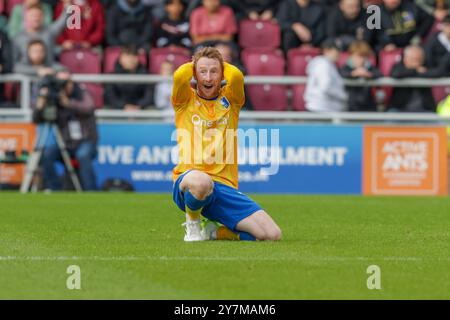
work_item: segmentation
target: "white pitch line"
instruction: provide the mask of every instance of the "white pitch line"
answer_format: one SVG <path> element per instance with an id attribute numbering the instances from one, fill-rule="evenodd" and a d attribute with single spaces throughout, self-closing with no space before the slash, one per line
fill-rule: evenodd
<path id="1" fill-rule="evenodd" d="M 300 261 L 304 262 L 311 261 L 328 261 L 332 262 L 359 261 L 369 261 L 373 262 L 382 260 L 383 261 L 450 261 L 450 257 L 433 258 L 423 257 L 340 257 L 335 256 L 323 257 L 291 257 L 287 258 L 283 257 L 277 258 L 262 258 L 240 257 L 213 257 L 179 256 L 104 256 L 0 256 L 0 261 L 85 261 L 166 261 L 250 261 L 276 262 L 283 261 Z"/>

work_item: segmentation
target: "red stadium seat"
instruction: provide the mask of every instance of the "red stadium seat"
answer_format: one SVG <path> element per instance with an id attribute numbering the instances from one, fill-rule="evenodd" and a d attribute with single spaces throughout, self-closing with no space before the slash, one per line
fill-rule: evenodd
<path id="1" fill-rule="evenodd" d="M 65 66 L 73 73 L 83 73 L 94 74 L 101 73 L 101 60 L 100 56 L 96 53 L 90 50 L 86 49 L 76 49 L 70 50 L 62 51 L 60 55 L 60 62 Z"/>
<path id="2" fill-rule="evenodd" d="M 295 85 L 292 87 L 292 91 L 293 95 L 292 104 L 293 110 L 302 111 L 306 111 L 305 103 L 304 98 L 304 93 L 306 88 L 306 84 L 298 84 L 300 85 Z"/>
<path id="3" fill-rule="evenodd" d="M 262 50 L 244 49 L 241 54 L 244 65 L 249 75 L 284 75 L 285 65 L 285 60 L 281 51 L 279 50 Z"/>
<path id="4" fill-rule="evenodd" d="M 281 42 L 280 29 L 279 25 L 275 22 L 263 21 L 256 21 L 245 19 L 240 22 L 239 35 L 239 45 L 243 48 L 278 48 Z"/>
<path id="5" fill-rule="evenodd" d="M 432 91 L 435 102 L 437 104 L 443 100 L 449 95 L 450 95 L 450 86 L 438 86 L 436 87 L 432 87 Z"/>
<path id="6" fill-rule="evenodd" d="M 101 57 L 96 53 L 90 50 L 86 49 L 76 49 L 74 50 L 69 50 L 61 52 L 60 57 L 60 62 L 64 65 L 69 69 L 71 73 L 92 74 L 96 74 L 101 73 Z M 98 109 L 103 106 L 103 87 L 101 84 L 89 83 L 85 83 L 84 85 L 94 98 L 95 105 Z"/>
<path id="7" fill-rule="evenodd" d="M 393 66 L 400 61 L 401 61 L 403 49 L 394 49 L 396 50 L 389 51 L 381 50 L 379 54 L 379 66 L 380 70 L 384 76 L 390 76 L 390 73 Z"/>
<path id="8" fill-rule="evenodd" d="M 403 49 L 397 49 L 392 51 L 388 51 L 382 50 L 379 54 L 379 68 L 381 72 L 384 76 L 389 77 L 392 69 L 395 64 L 401 61 L 402 57 Z M 388 104 L 393 92 L 393 87 L 384 87 L 378 91 L 382 91 L 378 95 L 384 95 L 384 104 L 386 105 Z"/>
<path id="9" fill-rule="evenodd" d="M 87 89 L 92 96 L 94 100 L 94 104 L 96 108 L 100 108 L 103 107 L 104 103 L 104 89 L 102 85 L 101 84 L 91 83 L 83 83 L 82 85 Z"/>
<path id="10" fill-rule="evenodd" d="M 275 85 L 266 84 L 262 85 L 248 85 L 248 94 L 253 106 L 254 110 L 263 111 L 285 111 L 288 105 L 287 94 L 287 87 L 284 85 Z"/>
<path id="11" fill-rule="evenodd" d="M 5 2 L 4 7 L 5 5 L 5 12 L 7 16 L 11 16 L 10 15 L 12 11 L 12 10 L 16 4 L 22 4 L 23 0 L 4 0 Z"/>
<path id="12" fill-rule="evenodd" d="M 179 47 L 170 47 L 165 48 L 153 48 L 150 50 L 149 61 L 149 69 L 150 73 L 155 74 L 160 74 L 160 68 L 161 64 L 165 61 L 171 61 L 174 65 L 174 69 L 178 68 L 181 65 L 191 60 L 191 56 L 189 50 Z"/>
<path id="13" fill-rule="evenodd" d="M 4 14 L 3 13 L 5 9 L 5 0 L 0 0 L 0 14 Z"/>
<path id="14" fill-rule="evenodd" d="M 104 52 L 103 71 L 105 73 L 113 73 L 116 62 L 119 57 L 120 53 L 120 47 L 107 47 Z M 147 65 L 147 61 L 146 56 L 145 54 L 139 54 L 139 62 L 145 66 Z"/>
<path id="15" fill-rule="evenodd" d="M 248 75 L 269 75 L 280 76 L 284 75 L 285 64 L 285 60 L 281 51 L 280 50 L 264 49 L 244 49 L 241 54 L 243 63 L 246 68 Z M 248 85 L 248 95 L 255 110 L 276 111 L 286 110 L 288 105 L 287 96 L 287 86 L 283 85 L 276 85 L 266 84 L 264 85 Z"/>
<path id="16" fill-rule="evenodd" d="M 8 82 L 4 83 L 4 93 L 6 100 L 11 101 L 19 101 L 20 97 L 20 85 L 19 83 L 11 82 Z"/>
<path id="17" fill-rule="evenodd" d="M 321 51 L 319 48 L 315 48 L 311 47 L 312 48 L 297 48 L 289 50 L 288 55 L 288 75 L 302 76 L 306 75 L 306 71 L 307 65 L 311 59 L 316 56 L 320 55 Z"/>

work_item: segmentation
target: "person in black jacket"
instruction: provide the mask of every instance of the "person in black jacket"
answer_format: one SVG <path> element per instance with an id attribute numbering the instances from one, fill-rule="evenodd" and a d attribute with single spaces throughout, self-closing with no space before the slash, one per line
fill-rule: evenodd
<path id="1" fill-rule="evenodd" d="M 280 6 L 276 17 L 281 27 L 283 35 L 283 48 L 286 53 L 289 49 L 305 45 L 319 46 L 326 36 L 326 26 L 325 13 L 323 7 L 319 4 L 310 0 L 285 0 Z"/>
<path id="2" fill-rule="evenodd" d="M 367 15 L 363 9 L 362 10 L 361 0 L 340 0 L 339 4 L 335 5 L 330 11 L 327 17 L 327 37 L 337 39 L 341 44 L 343 50 L 346 51 L 352 42 L 356 40 L 364 40 L 370 44 L 372 43 L 372 32 L 366 27 Z"/>
<path id="3" fill-rule="evenodd" d="M 426 37 L 434 22 L 434 18 L 424 10 L 412 1 L 406 0 L 383 0 L 383 4 L 381 7 L 381 26 L 380 30 L 376 30 L 377 46 L 377 50 L 385 49 L 388 50 L 392 50 L 398 48 L 403 48 L 416 41 L 416 44 Z"/>
<path id="4" fill-rule="evenodd" d="M 239 2 L 243 12 L 246 17 L 252 20 L 271 20 L 275 17 L 280 1 L 276 0 L 242 0 Z"/>
<path id="5" fill-rule="evenodd" d="M 396 64 L 391 71 L 391 77 L 398 79 L 407 78 L 434 78 L 441 77 L 450 63 L 450 55 L 443 59 L 438 67 L 429 69 L 425 67 L 425 54 L 423 48 L 417 45 L 412 45 L 405 48 L 402 61 Z M 417 112 L 436 112 L 436 105 L 430 87 L 395 87 L 389 104 L 387 110 L 390 111 Z"/>
<path id="6" fill-rule="evenodd" d="M 165 0 L 165 15 L 160 22 L 156 32 L 156 47 L 179 46 L 190 48 L 192 45 L 189 32 L 189 21 L 184 18 L 184 10 L 186 5 L 184 1 L 180 0 Z"/>
<path id="7" fill-rule="evenodd" d="M 11 72 L 12 66 L 12 57 L 11 46 L 6 34 L 0 31 L 0 74 L 6 74 Z M 0 108 L 11 108 L 16 106 L 12 103 L 6 100 L 4 93 L 4 83 L 0 81 Z"/>
<path id="8" fill-rule="evenodd" d="M 425 47 L 426 57 L 426 63 L 427 67 L 433 68 L 437 67 L 441 63 L 443 59 L 450 55 L 450 14 L 443 19 L 442 24 L 442 31 L 438 32 L 431 37 L 427 43 Z M 450 69 L 447 69 L 444 76 L 450 77 Z"/>
<path id="9" fill-rule="evenodd" d="M 105 99 L 108 105 L 109 105 L 114 109 L 119 109 L 127 111 L 133 111 L 140 110 L 152 104 L 152 87 L 146 84 L 122 84 L 111 84 L 106 86 L 105 95 Z M 144 65 L 140 64 L 138 54 L 136 48 L 133 46 L 130 46 L 121 48 L 121 52 L 115 66 L 114 73 L 121 74 L 147 74 L 148 72 Z"/>
<path id="10" fill-rule="evenodd" d="M 108 46 L 120 46 L 135 45 L 140 51 L 144 50 L 148 51 L 152 40 L 153 31 L 152 26 L 152 19 L 151 8 L 144 6 L 141 2 L 141 0 L 116 0 L 115 4 L 111 5 L 107 11 L 106 40 Z"/>
<path id="11" fill-rule="evenodd" d="M 340 70 L 341 75 L 345 78 L 350 79 L 365 79 L 367 80 L 382 77 L 381 73 L 371 62 L 370 57 L 374 54 L 367 42 L 363 41 L 356 41 L 351 44 L 349 49 L 350 55 L 345 65 Z M 372 88 L 369 86 L 348 86 L 346 88 L 349 95 L 348 106 L 350 111 L 377 111 L 376 103 L 372 94 Z"/>

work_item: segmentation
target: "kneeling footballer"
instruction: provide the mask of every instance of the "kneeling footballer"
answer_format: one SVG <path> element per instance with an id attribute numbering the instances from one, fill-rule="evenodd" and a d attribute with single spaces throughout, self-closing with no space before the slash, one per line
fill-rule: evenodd
<path id="1" fill-rule="evenodd" d="M 175 111 L 175 122 L 179 155 L 179 162 L 173 171 L 173 200 L 182 211 L 186 213 L 185 232 L 184 241 L 221 240 L 281 240 L 281 230 L 271 217 L 254 201 L 238 190 L 237 135 L 239 112 L 245 101 L 243 73 L 234 66 L 224 61 L 218 50 L 207 46 L 195 54 L 192 61 L 179 67 L 174 74 L 174 81 L 171 101 Z M 197 81 L 196 89 L 191 87 L 192 76 Z M 207 223 L 201 223 L 201 216 L 207 219 Z"/>

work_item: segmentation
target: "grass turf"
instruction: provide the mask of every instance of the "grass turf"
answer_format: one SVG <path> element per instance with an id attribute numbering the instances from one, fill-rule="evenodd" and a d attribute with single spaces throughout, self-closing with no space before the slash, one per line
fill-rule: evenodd
<path id="1" fill-rule="evenodd" d="M 182 216 L 168 194 L 120 194 L 110 193 L 82 194 L 32 194 L 0 193 L 0 299 L 60 299 L 81 298 L 92 299 L 297 299 L 450 299 L 450 198 L 439 198 L 331 196 L 261 195 L 253 196 L 274 218 L 283 230 L 283 240 L 277 243 L 212 241 L 197 243 L 183 243 Z M 67 290 L 66 285 L 67 275 L 66 270 L 69 265 L 78 265 L 81 269 L 81 290 Z M 381 290 L 369 290 L 366 285 L 369 275 L 366 271 L 369 265 L 378 265 L 381 269 Z"/>

